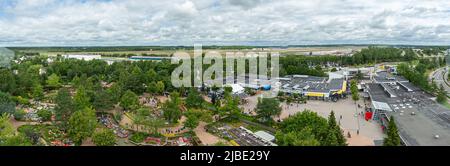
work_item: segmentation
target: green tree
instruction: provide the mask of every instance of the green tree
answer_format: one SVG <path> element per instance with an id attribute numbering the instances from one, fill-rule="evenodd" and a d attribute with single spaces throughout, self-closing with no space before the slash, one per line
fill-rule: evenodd
<path id="1" fill-rule="evenodd" d="M 125 92 L 121 99 L 120 106 L 126 110 L 134 110 L 138 108 L 139 108 L 139 97 L 133 92 L 129 90 Z"/>
<path id="2" fill-rule="evenodd" d="M 145 75 L 146 75 L 146 79 L 145 82 L 150 83 L 151 83 L 157 80 L 157 76 L 158 76 L 154 69 L 151 69 L 147 71 Z"/>
<path id="3" fill-rule="evenodd" d="M 3 113 L 13 114 L 15 111 L 15 104 L 11 98 L 10 94 L 4 93 L 0 91 L 0 115 L 5 114 Z"/>
<path id="4" fill-rule="evenodd" d="M 33 86 L 34 85 L 40 81 L 39 70 L 41 67 L 41 65 L 32 65 L 25 63 L 19 67 L 18 73 L 16 81 L 16 94 L 21 96 L 28 97 L 30 96 L 27 96 L 31 93 Z"/>
<path id="5" fill-rule="evenodd" d="M 241 114 L 241 110 L 239 107 L 239 98 L 231 96 L 231 87 L 225 87 L 224 98 L 223 105 L 218 109 L 220 118 L 228 116 L 233 119 L 238 119 Z M 220 105 L 220 104 L 218 101 L 218 105 Z"/>
<path id="6" fill-rule="evenodd" d="M 44 96 L 44 90 L 41 84 L 37 83 L 35 84 L 34 84 L 33 88 L 32 95 L 35 100 L 41 100 Z"/>
<path id="7" fill-rule="evenodd" d="M 386 146 L 400 146 L 401 144 L 401 139 L 398 133 L 398 129 L 395 123 L 394 117 L 392 115 L 391 117 L 388 125 L 387 132 L 387 136 L 384 140 L 383 145 Z"/>
<path id="8" fill-rule="evenodd" d="M 97 92 L 94 96 L 92 104 L 94 108 L 98 111 L 106 111 L 111 109 L 114 108 L 114 103 L 113 98 L 108 92 L 101 90 L 99 91 L 97 91 Z"/>
<path id="9" fill-rule="evenodd" d="M 92 107 L 91 102 L 90 104 L 90 99 L 84 87 L 79 87 L 81 88 L 78 88 L 74 97 L 74 103 L 77 109 L 77 110 L 81 110 L 88 107 Z"/>
<path id="10" fill-rule="evenodd" d="M 260 98 L 257 105 L 256 110 L 257 113 L 259 118 L 260 118 L 265 122 L 272 121 L 272 117 L 275 116 L 279 115 L 281 112 L 280 102 L 275 98 Z"/>
<path id="11" fill-rule="evenodd" d="M 53 74 L 49 76 L 46 82 L 48 87 L 53 88 L 57 88 L 61 86 L 60 79 L 60 78 L 57 74 L 53 73 Z"/>
<path id="12" fill-rule="evenodd" d="M 171 123 L 176 123 L 181 118 L 182 114 L 181 110 L 180 109 L 181 101 L 179 98 L 179 94 L 175 92 L 172 92 L 170 96 L 170 101 L 168 101 L 164 104 L 163 109 L 163 114 L 166 120 L 170 122 Z"/>
<path id="13" fill-rule="evenodd" d="M 21 109 L 17 110 L 14 112 L 14 119 L 19 121 L 24 120 L 26 114 L 25 110 Z"/>
<path id="14" fill-rule="evenodd" d="M 351 83 L 350 89 L 352 94 L 352 98 L 355 102 L 359 100 L 359 96 L 357 84 L 356 80 L 352 80 Z"/>
<path id="15" fill-rule="evenodd" d="M 326 146 L 327 145 L 332 145 L 343 146 L 347 145 L 346 142 L 346 140 L 343 134 L 342 134 L 343 132 L 338 124 L 337 125 L 336 118 L 333 110 L 331 112 L 328 118 L 328 128 L 329 132 L 327 136 Z"/>
<path id="16" fill-rule="evenodd" d="M 164 126 L 165 125 L 165 121 L 159 118 L 147 118 L 144 122 L 143 124 L 150 129 L 149 133 L 157 134 L 158 133 L 158 129 Z"/>
<path id="17" fill-rule="evenodd" d="M 0 114 L 0 146 L 30 146 L 31 144 L 30 140 L 26 138 L 23 134 L 16 132 L 13 126 L 10 121 L 10 115 L 6 114 L 2 114 L 1 116 Z"/>
<path id="18" fill-rule="evenodd" d="M 164 82 L 160 81 L 158 81 L 156 85 L 156 93 L 160 94 L 164 94 L 163 93 L 165 90 L 165 86 Z"/>
<path id="19" fill-rule="evenodd" d="M 444 88 L 442 84 L 441 84 L 440 88 L 439 88 L 437 97 L 436 101 L 442 104 L 446 103 L 447 102 L 447 98 L 446 93 L 447 93 Z"/>
<path id="20" fill-rule="evenodd" d="M 64 88 L 63 88 L 59 90 L 55 99 L 56 106 L 55 109 L 55 116 L 56 120 L 61 122 L 61 126 L 64 130 L 66 128 L 67 122 L 70 117 L 75 110 L 73 101 L 68 90 Z"/>
<path id="21" fill-rule="evenodd" d="M 140 108 L 136 110 L 136 114 L 140 116 L 147 117 L 149 117 L 151 114 L 150 110 L 147 108 Z"/>
<path id="22" fill-rule="evenodd" d="M 143 126 L 141 125 L 144 125 L 145 121 L 148 117 L 143 116 L 140 114 L 134 114 L 133 117 L 133 124 L 135 128 L 137 131 L 141 131 L 141 130 Z"/>
<path id="23" fill-rule="evenodd" d="M 187 111 L 183 114 L 187 117 L 189 117 L 193 116 L 197 118 L 198 118 L 199 121 L 202 121 L 207 123 L 211 123 L 213 120 L 213 116 L 211 111 L 209 110 L 201 110 L 195 109 L 191 109 Z"/>
<path id="24" fill-rule="evenodd" d="M 197 90 L 193 88 L 191 88 L 188 95 L 186 99 L 186 106 L 189 108 L 198 108 L 196 109 L 202 108 L 204 101 L 203 97 L 199 94 Z"/>
<path id="25" fill-rule="evenodd" d="M 184 122 L 184 126 L 190 129 L 190 130 L 194 130 L 199 124 L 199 120 L 198 117 L 194 116 L 190 116 L 186 118 L 188 119 Z"/>
<path id="26" fill-rule="evenodd" d="M 151 82 L 147 87 L 147 92 L 151 94 L 157 94 L 158 92 L 157 83 L 155 82 Z"/>
<path id="27" fill-rule="evenodd" d="M 105 128 L 95 131 L 92 137 L 92 141 L 93 141 L 95 145 L 100 146 L 111 146 L 115 145 L 116 141 L 116 136 L 113 131 L 109 129 L 104 129 Z"/>
<path id="28" fill-rule="evenodd" d="M 276 134 L 276 139 L 278 144 L 284 146 L 294 146 L 307 145 L 314 146 L 319 145 L 323 146 L 340 145 L 339 143 L 337 134 L 343 134 L 336 132 L 330 132 L 328 120 L 319 116 L 317 113 L 306 110 L 296 114 L 286 119 L 281 123 L 279 125 L 279 129 Z M 331 122 L 332 125 L 335 122 Z"/>
<path id="29" fill-rule="evenodd" d="M 123 88 L 119 85 L 121 84 L 114 83 L 107 91 L 107 93 L 111 96 L 112 102 L 116 104 L 117 103 L 119 103 L 123 94 Z"/>
<path id="30" fill-rule="evenodd" d="M 51 120 L 52 112 L 48 110 L 39 110 L 37 113 L 37 114 L 41 119 L 43 121 L 47 121 Z"/>
<path id="31" fill-rule="evenodd" d="M 84 140 L 92 135 L 97 125 L 97 119 L 96 115 L 95 110 L 94 110 L 90 108 L 85 108 L 82 110 L 76 111 L 76 112 L 72 114 L 69 120 L 68 125 L 68 134 L 71 139 L 78 145 L 81 145 L 83 140 Z"/>
<path id="32" fill-rule="evenodd" d="M 305 128 L 298 132 L 291 131 L 293 132 L 283 133 L 277 133 L 276 136 L 278 145 L 283 146 L 318 146 L 321 144 L 320 143 L 314 136 L 310 128 Z"/>
<path id="33" fill-rule="evenodd" d="M 14 94 L 16 90 L 16 80 L 12 72 L 13 71 L 11 71 L 7 69 L 0 69 L 0 91 L 6 92 L 7 93 Z"/>
<path id="34" fill-rule="evenodd" d="M 72 79 L 72 81 L 71 82 L 73 86 L 73 87 L 77 88 L 83 85 L 80 83 L 82 82 L 80 77 L 76 76 Z"/>
<path id="35" fill-rule="evenodd" d="M 131 75 L 129 76 L 129 80 L 128 80 L 131 86 L 128 87 L 134 92 L 140 94 L 144 92 L 145 90 L 144 86 L 145 82 L 145 75 L 141 69 L 137 66 L 135 66 L 131 72 Z"/>

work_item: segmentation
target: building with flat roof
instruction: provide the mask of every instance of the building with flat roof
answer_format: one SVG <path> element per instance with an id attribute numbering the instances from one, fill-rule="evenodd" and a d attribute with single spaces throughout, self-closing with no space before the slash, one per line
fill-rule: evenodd
<path id="1" fill-rule="evenodd" d="M 383 77 L 374 80 L 375 83 L 366 84 L 365 90 L 369 95 L 371 103 L 370 111 L 374 120 L 378 120 L 384 128 L 386 128 L 391 116 L 393 116 L 398 127 L 400 136 L 404 144 L 410 146 L 427 146 L 446 146 L 450 145 L 450 110 L 439 104 L 434 99 L 435 97 L 397 76 L 393 76 L 391 80 Z"/>
<path id="2" fill-rule="evenodd" d="M 68 55 L 63 55 L 64 58 L 72 59 L 76 59 L 81 60 L 89 61 L 97 59 L 101 59 L 101 55 L 91 55 L 87 54 L 83 55 L 79 54 L 66 54 Z"/>
<path id="3" fill-rule="evenodd" d="M 343 78 L 332 78 L 330 79 L 325 77 L 321 77 L 302 75 L 292 75 L 279 78 L 280 84 L 281 82 L 280 91 L 285 93 L 292 94 L 296 93 L 309 98 L 313 98 L 327 100 L 331 99 L 335 101 L 346 94 L 347 90 L 347 81 Z"/>
<path id="4" fill-rule="evenodd" d="M 381 71 L 376 73 L 373 78 L 373 82 L 377 83 L 394 84 L 398 83 L 399 82 L 410 82 L 407 79 L 401 76 L 385 71 Z"/>

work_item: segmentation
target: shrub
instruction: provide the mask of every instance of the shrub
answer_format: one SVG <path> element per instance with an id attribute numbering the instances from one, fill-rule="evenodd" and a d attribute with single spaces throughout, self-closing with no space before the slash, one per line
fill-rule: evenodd
<path id="1" fill-rule="evenodd" d="M 112 130 L 108 129 L 103 129 L 95 131 L 92 137 L 93 142 L 98 146 L 113 146 L 116 142 L 116 136 Z"/>
<path id="2" fill-rule="evenodd" d="M 17 109 L 14 113 L 14 119 L 17 120 L 23 120 L 26 114 L 26 112 L 22 109 L 18 110 Z"/>
<path id="3" fill-rule="evenodd" d="M 130 138 L 130 140 L 136 143 L 142 143 L 149 135 L 147 133 L 137 132 L 138 133 L 134 133 Z"/>
<path id="4" fill-rule="evenodd" d="M 30 105 L 30 104 L 29 100 L 20 96 L 16 97 L 15 96 L 15 100 L 18 101 L 16 102 L 22 105 Z"/>
<path id="5" fill-rule="evenodd" d="M 37 114 L 42 120 L 43 121 L 47 121 L 51 120 L 52 112 L 48 110 L 39 110 L 37 113 Z"/>

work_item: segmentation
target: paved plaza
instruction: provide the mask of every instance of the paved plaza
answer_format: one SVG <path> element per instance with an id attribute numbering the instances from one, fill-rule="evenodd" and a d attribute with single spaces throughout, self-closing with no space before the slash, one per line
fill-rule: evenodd
<path id="1" fill-rule="evenodd" d="M 345 99 L 342 99 L 337 102 L 328 102 L 316 100 L 310 100 L 305 104 L 296 104 L 294 103 L 289 105 L 286 103 L 281 104 L 283 110 L 280 117 L 274 117 L 275 120 L 288 118 L 289 116 L 305 110 L 310 110 L 327 119 L 331 111 L 334 111 L 338 123 L 340 123 L 342 128 L 345 132 L 345 137 L 349 131 L 353 137 L 348 140 L 349 145 L 361 146 L 362 145 L 374 145 L 373 141 L 378 140 L 382 140 L 385 136 L 383 132 L 379 123 L 375 121 L 366 121 L 360 113 L 364 111 L 364 107 L 358 108 L 358 104 L 364 106 L 363 100 L 358 101 L 357 104 L 352 100 L 349 98 Z M 250 111 L 251 114 L 256 114 L 252 110 L 256 107 L 257 101 L 258 96 L 253 96 L 246 98 L 248 103 L 241 106 L 246 113 Z M 359 129 L 359 135 L 357 134 Z"/>

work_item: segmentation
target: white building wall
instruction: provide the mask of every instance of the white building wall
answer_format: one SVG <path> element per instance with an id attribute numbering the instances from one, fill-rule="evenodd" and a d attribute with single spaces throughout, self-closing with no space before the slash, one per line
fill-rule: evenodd
<path id="1" fill-rule="evenodd" d="M 101 59 L 101 55 L 64 55 L 65 58 L 72 59 L 76 59 L 89 61 L 97 59 Z"/>

